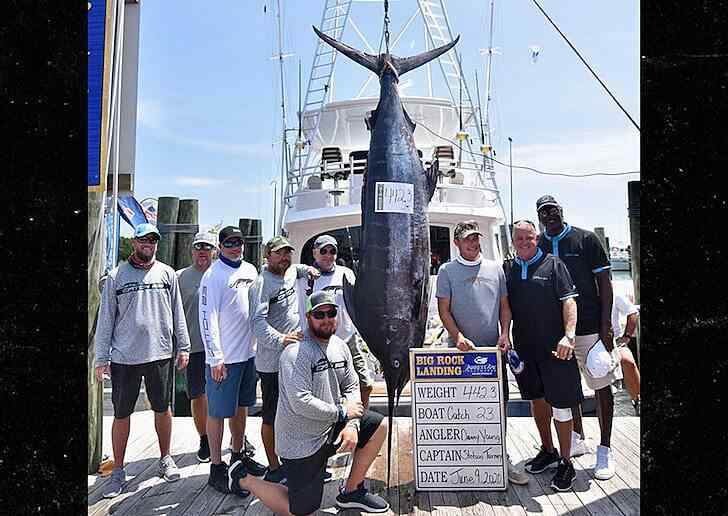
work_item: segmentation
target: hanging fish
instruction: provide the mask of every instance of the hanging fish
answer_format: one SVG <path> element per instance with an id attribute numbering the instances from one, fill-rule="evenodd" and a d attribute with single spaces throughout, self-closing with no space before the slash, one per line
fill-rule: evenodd
<path id="1" fill-rule="evenodd" d="M 534 64 L 536 63 L 542 49 L 542 47 L 538 45 L 530 45 L 529 48 L 531 62 Z"/>

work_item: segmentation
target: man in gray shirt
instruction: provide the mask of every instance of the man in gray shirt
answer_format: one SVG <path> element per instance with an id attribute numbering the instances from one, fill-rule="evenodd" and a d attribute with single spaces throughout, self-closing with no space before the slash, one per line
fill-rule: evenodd
<path id="1" fill-rule="evenodd" d="M 338 305 L 331 291 L 317 291 L 309 297 L 306 303 L 308 328 L 303 339 L 287 346 L 280 356 L 280 395 L 276 420 L 276 448 L 283 459 L 287 472 L 288 483 L 287 487 L 255 478 L 247 469 L 242 461 L 232 464 L 229 471 L 229 485 L 231 490 L 247 490 L 256 495 L 264 505 L 280 515 L 305 515 L 315 513 L 321 505 L 325 468 L 328 458 L 336 453 L 354 451 L 350 474 L 335 502 L 339 510 L 352 509 L 373 513 L 387 512 L 389 505 L 384 499 L 367 491 L 364 485 L 365 475 L 379 452 L 387 433 L 387 424 L 381 414 L 364 410 L 360 400 L 358 378 L 353 366 L 351 354 L 345 342 L 336 336 Z"/>
<path id="2" fill-rule="evenodd" d="M 179 370 L 186 367 L 189 359 L 190 344 L 177 277 L 172 268 L 154 259 L 160 235 L 155 226 L 145 223 L 137 226 L 132 240 L 133 252 L 128 261 L 121 264 L 110 272 L 104 284 L 95 339 L 95 372 L 97 380 L 102 382 L 105 376 L 110 375 L 112 384 L 112 400 L 114 408 L 114 421 L 112 427 L 112 443 L 114 459 L 114 469 L 104 488 L 104 496 L 110 498 L 117 496 L 122 490 L 125 482 L 124 457 L 130 429 L 130 417 L 138 398 L 142 377 L 144 377 L 146 392 L 155 415 L 155 424 L 161 456 L 158 466 L 158 475 L 169 481 L 179 480 L 180 474 L 169 452 L 171 435 L 172 415 L 169 407 L 173 377 L 173 335 L 177 341 L 177 361 Z"/>
<path id="3" fill-rule="evenodd" d="M 285 474 L 281 468 L 275 448 L 274 425 L 279 391 L 278 382 L 279 358 L 285 346 L 300 341 L 303 336 L 301 329 L 297 290 L 297 279 L 307 277 L 308 273 L 318 278 L 321 274 L 313 268 L 301 264 L 291 267 L 291 255 L 294 248 L 284 236 L 277 236 L 268 241 L 265 246 L 266 263 L 249 293 L 249 305 L 252 318 L 253 331 L 257 340 L 257 348 L 255 360 L 256 369 L 260 378 L 262 399 L 262 414 L 261 435 L 269 465 L 264 479 L 276 482 L 285 482 Z"/>
<path id="4" fill-rule="evenodd" d="M 476 221 L 472 220 L 458 223 L 454 231 L 454 244 L 459 253 L 454 260 L 445 264 L 439 269 L 436 294 L 440 318 L 449 335 L 449 345 L 465 351 L 481 347 L 498 346 L 503 354 L 507 352 L 510 346 L 511 309 L 508 301 L 505 277 L 501 264 L 484 258 L 481 253 L 480 237 L 483 236 Z M 508 458 L 508 475 L 511 482 L 522 485 L 528 483 L 528 476 L 514 467 Z M 507 405 L 508 397 L 508 389 L 506 360 L 504 355 L 502 360 L 503 394 Z"/>

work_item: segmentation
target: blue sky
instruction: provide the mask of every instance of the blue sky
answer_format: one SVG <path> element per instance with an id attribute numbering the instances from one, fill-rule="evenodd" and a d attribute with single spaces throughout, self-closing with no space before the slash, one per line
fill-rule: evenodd
<path id="1" fill-rule="evenodd" d="M 275 0 L 222 0 L 213 3 L 179 0 L 173 3 L 150 1 L 141 3 L 141 21 L 135 197 L 139 198 L 165 196 L 200 199 L 200 224 L 236 224 L 240 217 L 263 218 L 264 238 L 270 237 L 274 195 L 270 181 L 279 179 L 281 118 L 278 62 L 270 59 L 278 49 Z M 494 56 L 490 110 L 493 142 L 499 160 L 508 165 L 508 137 L 513 138 L 513 163 L 548 172 L 578 173 L 639 171 L 639 132 L 610 98 L 531 0 L 502 0 L 495 3 L 493 45 L 500 53 Z M 540 0 L 542 6 L 635 120 L 640 125 L 639 38 L 639 3 L 631 1 L 589 2 L 570 0 Z M 604 226 L 612 243 L 628 244 L 627 181 L 638 180 L 640 175 L 580 178 L 549 177 L 514 168 L 513 175 L 514 217 L 535 219 L 535 199 L 546 192 L 554 195 L 564 204 L 566 221 L 582 227 Z M 302 61 L 305 90 L 316 42 L 311 26 L 320 24 L 324 0 L 283 0 L 284 52 L 296 54 L 285 61 L 288 126 L 296 127 L 298 60 Z M 455 0 L 446 4 L 452 28 L 462 38 L 458 45 L 472 95 L 475 90 L 474 74 L 477 69 L 483 98 L 485 59 L 478 50 L 488 47 L 490 1 Z M 381 33 L 383 2 L 357 0 L 352 6 L 353 21 L 376 48 Z M 366 72 L 342 58 L 336 61 L 335 100 L 352 97 L 366 78 Z M 422 23 L 417 19 L 392 53 L 409 56 L 424 50 Z M 417 8 L 416 0 L 389 0 L 392 38 Z M 507 215 L 510 210 L 509 168 L 496 165 L 496 176 Z M 416 71 L 402 79 L 410 82 L 404 94 L 424 94 L 425 75 Z M 364 43 L 350 26 L 341 39 L 354 47 L 365 49 Z M 541 46 L 537 61 L 532 63 L 529 46 Z M 376 80 L 372 82 L 366 94 L 377 95 Z"/>

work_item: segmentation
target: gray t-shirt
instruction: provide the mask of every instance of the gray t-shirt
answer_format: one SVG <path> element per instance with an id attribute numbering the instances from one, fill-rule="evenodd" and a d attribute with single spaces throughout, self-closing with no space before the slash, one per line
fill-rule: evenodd
<path id="1" fill-rule="evenodd" d="M 478 266 L 466 266 L 455 260 L 445 264 L 439 269 L 436 294 L 437 298 L 449 298 L 451 313 L 461 333 L 479 347 L 496 345 L 499 335 L 500 298 L 508 295 L 505 278 L 501 265 L 495 261 L 483 259 Z M 454 340 L 448 336 L 449 346 L 455 346 Z"/>
<path id="2" fill-rule="evenodd" d="M 204 271 L 198 271 L 192 266 L 176 271 L 178 279 L 187 326 L 190 339 L 191 347 L 190 353 L 203 352 L 204 348 L 202 342 L 199 321 L 198 309 L 199 299 L 199 287 Z"/>

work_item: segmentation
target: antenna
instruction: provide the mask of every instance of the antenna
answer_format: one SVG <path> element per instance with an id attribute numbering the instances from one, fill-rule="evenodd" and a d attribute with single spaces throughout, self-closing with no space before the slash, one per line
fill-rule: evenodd
<path id="1" fill-rule="evenodd" d="M 288 150 L 286 122 L 284 68 L 283 58 L 285 57 L 283 53 L 281 10 L 281 1 L 277 0 L 278 49 L 278 56 L 280 71 L 281 100 L 282 120 L 282 144 L 281 167 L 281 207 L 283 204 L 283 196 L 286 170 L 288 169 Z M 273 235 L 277 235 L 278 228 L 282 225 L 274 221 Z"/>

